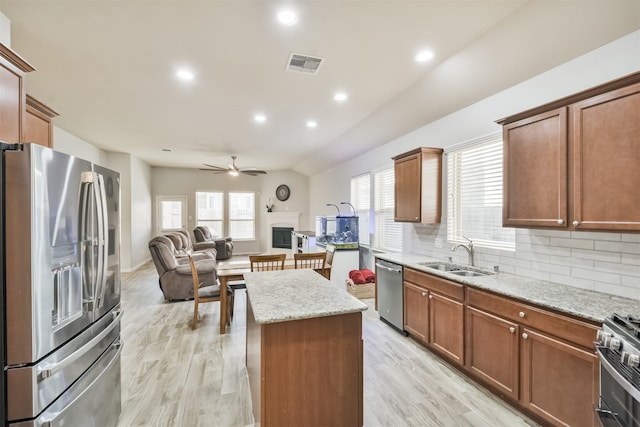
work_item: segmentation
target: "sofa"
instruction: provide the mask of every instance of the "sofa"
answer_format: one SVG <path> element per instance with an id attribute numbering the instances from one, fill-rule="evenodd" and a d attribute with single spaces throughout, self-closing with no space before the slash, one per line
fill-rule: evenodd
<path id="1" fill-rule="evenodd" d="M 207 243 L 214 243 L 217 253 L 216 260 L 224 260 L 230 258 L 232 255 L 234 246 L 231 237 L 222 238 L 214 237 L 209 228 L 205 226 L 198 226 L 193 231 L 196 243 L 196 244 Z"/>
<path id="2" fill-rule="evenodd" d="M 166 300 L 172 301 L 193 299 L 194 295 L 193 281 L 187 253 L 181 255 L 173 243 L 175 236 L 172 240 L 167 234 L 163 236 L 157 236 L 150 240 L 148 244 L 151 256 L 159 276 L 159 286 Z M 200 251 L 192 254 L 202 286 L 208 286 L 217 284 L 217 266 L 214 251 Z"/>
<path id="3" fill-rule="evenodd" d="M 212 242 L 193 243 L 188 232 L 184 231 L 178 231 L 167 234 L 166 236 L 171 239 L 174 244 L 176 255 L 180 257 L 188 256 L 190 253 L 197 260 L 201 254 L 209 254 L 213 259 L 217 259 L 217 253 L 216 244 Z"/>

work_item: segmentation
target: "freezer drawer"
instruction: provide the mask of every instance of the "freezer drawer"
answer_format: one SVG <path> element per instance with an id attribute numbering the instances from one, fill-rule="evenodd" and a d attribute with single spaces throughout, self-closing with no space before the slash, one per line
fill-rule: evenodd
<path id="1" fill-rule="evenodd" d="M 121 411 L 121 343 L 118 338 L 92 367 L 45 411 L 35 420 L 17 422 L 8 425 L 12 427 L 44 427 L 84 426 L 116 427 Z"/>
<path id="2" fill-rule="evenodd" d="M 59 400 L 59 396 L 64 395 L 65 391 L 81 377 L 118 341 L 120 333 L 120 324 L 122 313 L 118 306 L 116 310 L 105 316 L 85 331 L 46 358 L 31 366 L 13 367 L 6 370 L 7 392 L 7 419 L 11 421 L 34 418 L 53 402 Z"/>

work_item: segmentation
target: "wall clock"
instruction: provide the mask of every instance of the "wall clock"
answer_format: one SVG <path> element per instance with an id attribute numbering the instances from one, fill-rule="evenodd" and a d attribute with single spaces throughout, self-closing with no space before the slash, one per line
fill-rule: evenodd
<path id="1" fill-rule="evenodd" d="M 290 190 L 288 186 L 283 184 L 277 187 L 276 192 L 276 197 L 281 201 L 286 201 L 290 196 Z"/>

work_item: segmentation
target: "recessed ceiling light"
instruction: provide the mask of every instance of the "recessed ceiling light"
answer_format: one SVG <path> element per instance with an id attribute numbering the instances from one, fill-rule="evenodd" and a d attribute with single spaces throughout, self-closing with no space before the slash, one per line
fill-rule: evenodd
<path id="1" fill-rule="evenodd" d="M 314 128 L 317 127 L 317 122 L 313 120 L 310 120 L 306 122 L 306 126 L 310 128 Z"/>
<path id="2" fill-rule="evenodd" d="M 339 92 L 334 95 L 334 100 L 341 102 L 346 100 L 348 98 L 347 94 L 343 92 Z"/>
<path id="3" fill-rule="evenodd" d="M 262 114 L 257 114 L 254 116 L 254 120 L 259 123 L 263 123 L 266 122 L 266 116 Z"/>
<path id="4" fill-rule="evenodd" d="M 291 26 L 297 23 L 297 17 L 296 15 L 293 11 L 289 10 L 284 10 L 280 12 L 279 12 L 277 16 L 279 21 L 282 25 Z"/>
<path id="5" fill-rule="evenodd" d="M 177 77 L 183 80 L 193 80 L 195 77 L 193 73 L 189 70 L 185 69 L 182 69 L 176 72 Z"/>
<path id="6" fill-rule="evenodd" d="M 414 60 L 417 62 L 421 63 L 426 62 L 433 58 L 434 56 L 433 52 L 424 50 L 420 52 L 415 56 Z"/>

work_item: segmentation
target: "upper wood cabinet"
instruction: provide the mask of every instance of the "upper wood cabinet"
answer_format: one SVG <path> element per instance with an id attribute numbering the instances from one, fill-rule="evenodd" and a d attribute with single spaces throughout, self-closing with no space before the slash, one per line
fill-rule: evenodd
<path id="1" fill-rule="evenodd" d="M 0 43 L 0 140 L 9 143 L 18 143 L 22 142 L 26 107 L 25 102 L 25 94 L 23 76 L 27 73 L 35 69 L 10 49 Z"/>
<path id="2" fill-rule="evenodd" d="M 38 144 L 53 148 L 53 118 L 59 115 L 56 112 L 29 95 L 26 95 L 26 117 L 23 142 L 29 142 Z"/>
<path id="3" fill-rule="evenodd" d="M 430 223 L 440 223 L 441 219 L 442 156 L 443 150 L 438 148 L 418 148 L 394 157 L 395 187 L 395 204 L 394 221 L 399 222 Z"/>
<path id="4" fill-rule="evenodd" d="M 503 226 L 557 228 L 573 230 L 603 230 L 640 231 L 640 148 L 640 72 L 632 75 L 499 121 L 503 125 L 504 159 Z"/>

